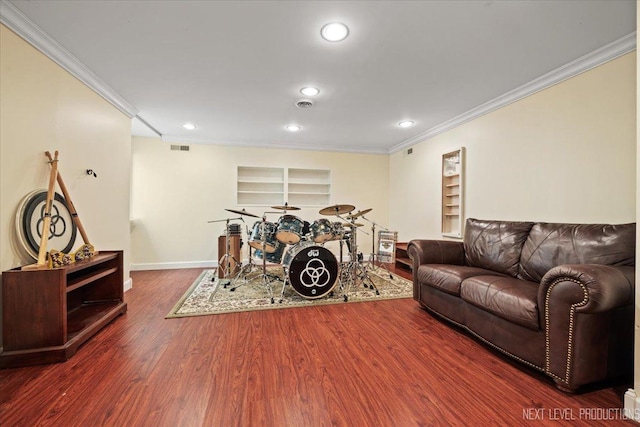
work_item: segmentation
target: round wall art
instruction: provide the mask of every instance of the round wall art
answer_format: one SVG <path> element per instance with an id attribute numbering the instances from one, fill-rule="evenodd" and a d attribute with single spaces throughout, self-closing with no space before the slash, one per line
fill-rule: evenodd
<path id="1" fill-rule="evenodd" d="M 38 255 L 44 222 L 44 217 L 47 194 L 47 190 L 39 189 L 28 194 L 20 202 L 16 215 L 16 226 L 18 242 L 33 259 L 37 259 Z M 63 195 L 56 193 L 51 208 L 51 220 L 47 245 L 47 251 L 55 249 L 65 253 L 70 253 L 76 241 L 77 228 Z"/>

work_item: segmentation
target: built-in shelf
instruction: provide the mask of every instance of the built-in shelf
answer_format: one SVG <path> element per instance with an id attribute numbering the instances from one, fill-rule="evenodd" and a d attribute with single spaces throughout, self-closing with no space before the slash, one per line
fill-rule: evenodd
<path id="1" fill-rule="evenodd" d="M 464 164 L 465 153 L 464 146 L 456 150 L 443 154 L 442 159 L 442 202 L 441 206 L 442 214 L 442 232 L 443 236 L 450 237 L 461 238 L 463 234 L 464 178 L 465 169 Z"/>
<path id="2" fill-rule="evenodd" d="M 325 206 L 330 204 L 331 196 L 331 174 L 329 170 L 293 168 L 279 168 L 239 166 L 238 170 L 237 189 L 237 205 L 254 206 L 282 205 L 286 202 L 291 206 Z"/>

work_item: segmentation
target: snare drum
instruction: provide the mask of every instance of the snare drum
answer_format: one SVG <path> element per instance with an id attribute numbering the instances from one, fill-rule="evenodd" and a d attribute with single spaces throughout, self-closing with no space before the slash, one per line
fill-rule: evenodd
<path id="1" fill-rule="evenodd" d="M 316 245 L 312 242 L 303 242 L 288 249 L 285 255 L 282 263 L 285 270 L 286 279 L 297 293 L 303 297 L 309 299 L 315 299 L 320 298 L 330 293 L 337 283 L 338 271 L 338 263 L 333 253 L 324 247 Z"/>
<path id="2" fill-rule="evenodd" d="M 323 218 L 314 221 L 310 228 L 313 241 L 317 243 L 323 243 L 329 241 L 333 239 L 333 230 L 331 222 L 328 220 Z"/>
<path id="3" fill-rule="evenodd" d="M 331 240 L 340 240 L 344 239 L 345 234 L 345 230 L 343 224 L 340 222 L 333 222 L 332 225 L 332 236 Z"/>
<path id="4" fill-rule="evenodd" d="M 284 252 L 286 245 L 276 241 L 276 250 L 273 252 L 267 252 L 266 255 L 265 260 L 270 263 L 279 264 L 281 263 Z M 263 257 L 263 253 L 261 249 L 256 249 L 254 252 L 255 257 L 262 259 Z"/>
<path id="5" fill-rule="evenodd" d="M 264 236 L 265 252 L 272 253 L 276 251 L 278 242 L 275 237 L 276 227 L 274 223 L 268 222 L 264 222 Z M 262 221 L 256 221 L 253 226 L 250 236 L 248 240 L 250 246 L 256 249 L 262 250 L 263 246 L 262 231 Z"/>
<path id="6" fill-rule="evenodd" d="M 303 235 L 304 225 L 304 221 L 296 216 L 290 215 L 283 215 L 279 220 L 277 224 L 277 228 L 275 236 L 278 241 L 287 244 L 297 244 L 301 239 Z"/>

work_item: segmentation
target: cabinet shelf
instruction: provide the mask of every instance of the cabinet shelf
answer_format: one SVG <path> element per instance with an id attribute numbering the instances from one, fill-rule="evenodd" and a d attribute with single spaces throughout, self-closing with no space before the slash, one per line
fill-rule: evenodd
<path id="1" fill-rule="evenodd" d="M 459 238 L 462 236 L 464 203 L 465 151 L 463 146 L 458 149 L 442 155 L 442 198 L 441 202 L 442 236 Z"/>
<path id="2" fill-rule="evenodd" d="M 73 279 L 68 281 L 66 292 L 70 292 L 97 280 L 101 278 L 109 275 L 114 273 L 118 271 L 117 267 L 115 267 L 105 270 L 100 270 L 97 272 L 91 272 L 78 278 Z"/>
<path id="3" fill-rule="evenodd" d="M 17 367 L 65 361 L 72 357 L 80 346 L 118 316 L 127 312 L 123 292 L 123 251 L 104 251 L 92 257 L 61 268 L 24 270 L 17 268 L 2 273 L 2 351 L 0 355 L 0 368 Z"/>

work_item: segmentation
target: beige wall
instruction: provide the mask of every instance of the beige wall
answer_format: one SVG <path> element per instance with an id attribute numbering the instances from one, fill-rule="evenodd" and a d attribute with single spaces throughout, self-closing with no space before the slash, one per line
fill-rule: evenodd
<path id="1" fill-rule="evenodd" d="M 171 151 L 170 144 L 155 138 L 133 137 L 132 162 L 132 255 L 133 269 L 167 268 L 210 265 L 218 260 L 217 239 L 224 231 L 224 223 L 211 224 L 207 221 L 238 216 L 224 209 L 242 209 L 236 202 L 237 166 L 255 166 L 321 169 L 331 169 L 332 187 L 331 204 L 350 204 L 361 210 L 372 208 L 369 218 L 384 225 L 388 225 L 388 156 L 291 150 L 252 148 L 191 144 L 189 152 Z M 322 207 L 309 207 L 292 213 L 310 222 L 323 217 L 318 212 Z M 371 253 L 371 237 L 359 232 L 361 251 L 366 254 Z M 246 206 L 247 211 L 261 216 L 265 210 L 275 211 L 267 207 Z M 276 222 L 280 214 L 268 214 L 267 221 Z M 251 227 L 256 218 L 245 218 L 247 225 Z M 370 232 L 370 224 L 366 223 L 365 231 Z M 338 244 L 330 243 L 332 251 Z M 243 258 L 247 251 L 244 245 Z M 335 217 L 325 217 L 333 221 Z"/>
<path id="2" fill-rule="evenodd" d="M 459 146 L 466 146 L 466 217 L 489 219 L 611 223 L 634 222 L 636 217 L 636 56 L 635 51 L 414 146 L 411 156 L 404 150 L 390 156 L 390 224 L 399 231 L 399 239 L 440 238 L 440 185 L 441 155 Z"/>
<path id="3" fill-rule="evenodd" d="M 12 241 L 16 209 L 22 198 L 34 189 L 47 188 L 49 171 L 44 152 L 60 150 L 59 168 L 91 242 L 98 250 L 121 249 L 125 251 L 125 281 L 129 278 L 130 235 L 129 230 L 129 205 L 131 150 L 130 145 L 131 120 L 94 92 L 2 25 L 0 29 L 0 214 L 0 267 L 4 270 L 32 262 L 19 254 Z M 89 167 L 97 172 L 98 178 L 88 177 L 85 172 Z M 83 243 L 78 234 L 77 245 Z"/>

